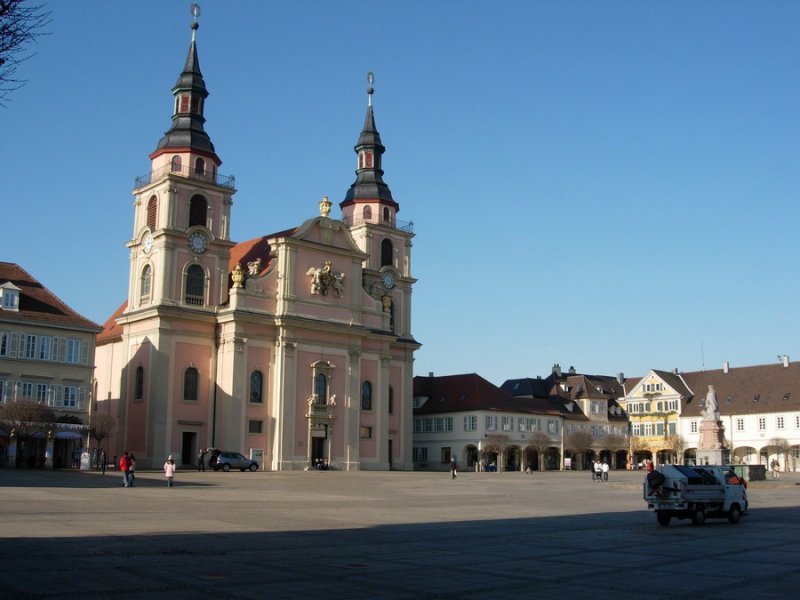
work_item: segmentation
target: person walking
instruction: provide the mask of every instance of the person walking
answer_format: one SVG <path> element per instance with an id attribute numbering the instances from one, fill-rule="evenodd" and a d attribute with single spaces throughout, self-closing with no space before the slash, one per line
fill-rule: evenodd
<path id="1" fill-rule="evenodd" d="M 164 465 L 164 469 L 168 487 L 173 487 L 174 483 L 174 477 L 176 469 L 176 465 L 172 455 L 169 456 Z"/>
<path id="2" fill-rule="evenodd" d="M 601 465 L 601 469 L 603 478 L 603 481 L 608 481 L 609 471 L 610 471 L 610 467 L 607 461 L 605 460 L 604 460 Z"/>
<path id="3" fill-rule="evenodd" d="M 205 471 L 205 457 L 208 451 L 208 449 L 201 449 L 198 456 L 198 471 Z"/>
<path id="4" fill-rule="evenodd" d="M 108 458 L 104 450 L 102 448 L 100 451 L 100 457 L 99 459 L 100 463 L 100 467 L 103 475 L 105 475 L 108 464 Z"/>
<path id="5" fill-rule="evenodd" d="M 602 482 L 602 466 L 599 460 L 598 460 L 594 462 L 594 467 L 595 477 L 596 481 L 601 482 Z"/>
<path id="6" fill-rule="evenodd" d="M 592 479 L 592 481 L 596 481 L 597 477 L 596 465 L 597 461 L 593 460 L 592 463 L 589 468 L 590 468 Z"/>
<path id="7" fill-rule="evenodd" d="M 130 466 L 128 475 L 129 487 L 134 487 L 135 476 L 136 462 L 135 456 L 132 452 L 129 456 L 130 462 Z"/>
<path id="8" fill-rule="evenodd" d="M 457 463 L 455 457 L 451 457 L 450 464 L 451 479 L 455 479 L 457 476 Z"/>
<path id="9" fill-rule="evenodd" d="M 123 482 L 123 487 L 129 487 L 129 479 L 130 465 L 131 465 L 129 453 L 125 451 L 119 461 L 119 467 L 122 474 Z"/>
<path id="10" fill-rule="evenodd" d="M 772 473 L 772 477 L 773 479 L 777 479 L 780 477 L 779 472 L 780 465 L 778 460 L 774 458 L 773 458 L 770 465 L 771 467 Z"/>

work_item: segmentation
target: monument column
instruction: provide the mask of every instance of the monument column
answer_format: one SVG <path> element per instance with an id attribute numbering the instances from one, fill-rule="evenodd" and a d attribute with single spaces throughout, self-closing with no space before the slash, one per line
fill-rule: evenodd
<path id="1" fill-rule="evenodd" d="M 727 462 L 727 452 L 724 446 L 724 428 L 721 421 L 715 393 L 713 386 L 709 384 L 703 412 L 703 419 L 700 424 L 700 436 L 697 453 L 697 465 L 720 465 Z"/>

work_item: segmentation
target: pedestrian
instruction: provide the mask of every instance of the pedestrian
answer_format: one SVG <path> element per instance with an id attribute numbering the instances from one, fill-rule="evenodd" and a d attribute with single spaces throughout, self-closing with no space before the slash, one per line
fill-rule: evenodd
<path id="1" fill-rule="evenodd" d="M 198 471 L 205 471 L 205 457 L 208 451 L 208 449 L 201 449 L 199 453 L 198 460 Z"/>
<path id="2" fill-rule="evenodd" d="M 773 458 L 771 462 L 772 478 L 774 479 L 778 479 L 780 475 L 779 474 L 779 470 L 780 466 L 778 460 Z"/>
<path id="3" fill-rule="evenodd" d="M 592 463 L 589 468 L 590 468 L 592 479 L 592 481 L 596 481 L 597 477 L 596 465 L 596 461 L 594 460 L 593 459 Z"/>
<path id="4" fill-rule="evenodd" d="M 101 448 L 100 455 L 100 463 L 102 474 L 105 475 L 108 464 L 108 458 L 104 450 L 102 449 Z"/>
<path id="5" fill-rule="evenodd" d="M 130 462 L 129 475 L 128 473 L 129 488 L 134 486 L 135 477 L 136 461 L 135 456 L 132 452 L 129 456 Z"/>
<path id="6" fill-rule="evenodd" d="M 125 451 L 119 461 L 119 468 L 122 473 L 123 483 L 123 487 L 129 487 L 129 480 L 130 460 L 129 453 Z"/>
<path id="7" fill-rule="evenodd" d="M 174 477 L 176 469 L 176 465 L 172 455 L 169 456 L 164 465 L 164 469 L 168 487 L 173 487 L 174 483 Z"/>
<path id="8" fill-rule="evenodd" d="M 650 459 L 646 459 L 645 464 L 645 469 L 648 474 L 654 470 L 654 466 L 652 460 Z"/>
<path id="9" fill-rule="evenodd" d="M 599 482 L 602 482 L 602 466 L 599 460 L 594 462 L 595 479 Z"/>
<path id="10" fill-rule="evenodd" d="M 601 469 L 604 481 L 608 481 L 608 479 L 610 467 L 607 461 L 605 460 L 602 462 Z"/>
<path id="11" fill-rule="evenodd" d="M 457 476 L 457 463 L 455 457 L 451 457 L 450 464 L 451 479 L 455 479 Z"/>

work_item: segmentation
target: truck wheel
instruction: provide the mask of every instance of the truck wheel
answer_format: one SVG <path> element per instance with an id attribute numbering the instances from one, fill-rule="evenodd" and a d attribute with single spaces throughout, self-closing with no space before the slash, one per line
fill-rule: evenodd
<path id="1" fill-rule="evenodd" d="M 703 507 L 696 507 L 691 516 L 692 524 L 698 526 L 702 525 L 705 521 L 705 511 Z"/>
<path id="2" fill-rule="evenodd" d="M 731 507 L 728 514 L 728 519 L 730 523 L 735 524 L 739 522 L 741 517 L 741 511 L 738 504 L 734 503 Z"/>
<path id="3" fill-rule="evenodd" d="M 661 512 L 657 512 L 656 515 L 658 523 L 663 527 L 667 527 L 670 523 L 671 519 L 671 515 L 667 513 Z"/>

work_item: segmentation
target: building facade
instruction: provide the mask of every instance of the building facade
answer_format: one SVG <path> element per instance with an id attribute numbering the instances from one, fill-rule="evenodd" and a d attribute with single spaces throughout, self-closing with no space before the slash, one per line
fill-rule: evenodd
<path id="1" fill-rule="evenodd" d="M 697 459 L 700 429 L 707 396 L 711 388 L 717 400 L 721 424 L 724 432 L 724 450 L 731 464 L 770 466 L 775 459 L 781 471 L 798 471 L 800 465 L 800 369 L 783 355 L 778 363 L 734 368 L 727 364 L 721 369 L 691 372 L 669 372 L 652 370 L 641 380 L 633 382 L 624 402 L 631 420 L 633 445 L 637 460 L 650 458 L 657 464 L 672 462 L 693 464 Z"/>
<path id="2" fill-rule="evenodd" d="M 0 415 L 0 465 L 8 467 L 67 467 L 75 465 L 75 459 L 86 445 L 90 415 L 95 349 L 95 338 L 101 327 L 76 313 L 19 265 L 0 261 L 0 406 L 14 412 L 12 405 L 16 403 L 33 402 L 51 409 L 52 422 L 13 424 L 24 417 L 6 412 Z"/>
<path id="3" fill-rule="evenodd" d="M 340 203 L 341 219 L 334 218 L 328 198 L 309 205 L 311 216 L 300 225 L 238 243 L 230 239 L 235 181 L 218 173 L 221 161 L 204 127 L 204 106 L 208 93 L 199 67 L 195 22 L 186 63 L 174 87 L 172 125 L 150 156 L 152 170 L 135 184 L 128 298 L 98 335 L 97 370 L 99 409 L 115 414 L 121 426 L 112 442 L 115 452 L 133 451 L 142 466 L 160 466 L 171 453 L 184 465 L 196 464 L 199 450 L 211 447 L 244 452 L 271 470 L 303 469 L 323 461 L 337 469 L 411 469 L 412 385 L 413 352 L 419 347 L 411 332 L 411 256 L 412 226 L 397 219 L 399 208 L 383 178 L 382 157 L 385 150 L 374 121 L 372 86 L 368 91 L 365 123 L 356 144 L 356 179 Z"/>

